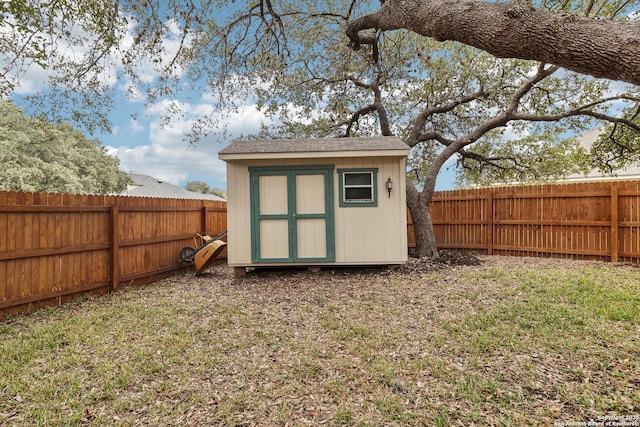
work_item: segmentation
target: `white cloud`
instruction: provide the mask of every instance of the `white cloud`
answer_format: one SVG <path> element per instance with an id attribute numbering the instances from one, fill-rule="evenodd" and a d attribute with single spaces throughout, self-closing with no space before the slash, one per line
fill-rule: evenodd
<path id="1" fill-rule="evenodd" d="M 48 72 L 40 66 L 36 64 L 32 64 L 17 80 L 15 88 L 13 92 L 17 95 L 21 96 L 34 94 L 44 89 L 47 85 L 48 76 L 49 76 Z"/>
<path id="2" fill-rule="evenodd" d="M 605 94 L 605 96 L 611 96 L 609 97 L 618 96 L 630 92 L 634 91 L 635 87 L 634 85 L 625 82 L 617 81 L 610 81 L 608 90 Z"/>
<path id="3" fill-rule="evenodd" d="M 154 55 L 147 58 L 143 61 L 137 62 L 132 68 L 142 83 L 147 84 L 152 84 L 160 74 L 159 68 L 165 64 L 169 64 L 181 48 L 189 48 L 194 37 L 188 36 L 182 41 L 182 30 L 179 26 L 176 20 L 168 20 L 163 27 L 169 31 L 162 37 L 161 44 L 162 47 L 158 55 Z M 128 16 L 128 23 L 127 32 L 120 44 L 118 51 L 122 52 L 126 52 L 130 50 L 134 44 L 134 31 L 138 23 L 134 18 Z M 128 93 L 132 100 L 140 100 L 144 96 L 135 88 L 127 87 Z M 172 71 L 175 76 L 180 76 L 185 72 L 181 65 L 176 63 Z M 127 85 L 132 85 L 128 81 Z"/>
<path id="4" fill-rule="evenodd" d="M 16 95 L 32 95 L 47 88 L 50 77 L 56 76 L 54 69 L 56 65 L 62 65 L 64 70 L 64 65 L 73 62 L 84 62 L 93 48 L 93 41 L 98 36 L 84 31 L 81 25 L 71 27 L 66 37 L 58 37 L 49 54 L 50 67 L 46 70 L 37 64 L 18 61 L 21 66 L 9 70 L 8 77 L 14 80 L 16 87 L 13 91 Z M 133 18 L 129 17 L 126 33 L 117 49 L 109 56 L 88 73 L 88 78 L 94 78 L 108 87 L 115 87 L 119 82 L 118 88 L 131 101 L 144 101 L 144 94 L 129 81 L 117 82 L 118 75 L 122 68 L 122 64 L 118 62 L 118 52 L 126 52 L 132 47 L 134 39 L 133 32 L 137 23 Z M 158 67 L 170 62 L 181 47 L 189 47 L 192 37 L 181 40 L 182 32 L 176 20 L 169 20 L 164 24 L 168 31 L 162 39 L 162 50 L 159 56 L 142 61 L 135 65 L 134 69 L 143 84 L 153 84 L 160 74 Z M 0 68 L 11 63 L 14 58 L 0 52 Z M 183 74 L 184 70 L 180 65 L 174 65 L 173 74 L 178 77 Z M 12 29 L 0 26 L 0 30 L 6 34 Z M 160 59 L 159 63 L 155 63 L 153 59 Z"/>
<path id="5" fill-rule="evenodd" d="M 128 128 L 130 132 L 134 134 L 142 132 L 145 128 L 138 120 L 134 118 L 130 118 L 130 120 Z"/>
<path id="6" fill-rule="evenodd" d="M 187 181 L 207 177 L 207 182 L 213 186 L 222 186 L 226 179 L 226 164 L 217 158 L 217 153 L 228 142 L 242 135 L 257 133 L 262 122 L 266 120 L 265 116 L 256 109 L 255 105 L 247 104 L 236 111 L 224 112 L 213 117 L 212 123 L 224 123 L 227 140 L 221 142 L 214 136 L 204 139 L 196 146 L 189 146 L 185 139 L 197 118 L 212 114 L 214 102 L 207 101 L 208 95 L 203 96 L 200 102 L 191 104 L 178 100 L 163 100 L 142 111 L 136 109 L 142 108 L 145 94 L 129 80 L 116 81 L 117 65 L 113 64 L 100 74 L 98 79 L 117 89 L 117 105 L 112 118 L 114 125 L 111 134 L 102 138 L 107 151 L 118 158 L 122 170 L 149 175 L 177 185 L 182 185 Z M 53 70 L 47 70 L 32 64 L 20 77 L 19 85 L 15 91 L 15 95 L 30 95 L 46 89 Z M 181 32 L 176 23 L 169 22 L 170 33 L 163 40 L 164 50 L 161 63 L 166 63 L 177 52 Z M 159 75 L 150 59 L 147 63 L 139 64 L 136 69 L 143 83 L 153 83 Z M 91 42 L 85 46 L 71 46 L 58 44 L 59 59 L 79 57 L 90 48 Z M 135 23 L 131 23 L 129 30 L 118 51 L 126 51 L 133 43 L 132 30 Z M 164 115 L 172 118 L 170 126 L 162 126 Z M 236 106 L 248 103 L 238 95 Z M 173 71 L 179 76 L 183 71 L 179 68 Z M 4 63 L 0 52 L 0 66 Z M 134 117 L 129 116 L 128 112 L 134 113 Z"/>
<path id="7" fill-rule="evenodd" d="M 165 100 L 147 109 L 146 114 L 150 119 L 148 141 L 138 146 L 124 145 L 119 147 L 107 146 L 109 153 L 120 159 L 120 167 L 124 171 L 148 175 L 176 185 L 183 185 L 188 181 L 203 179 L 193 177 L 205 177 L 210 186 L 223 186 L 226 181 L 226 164 L 218 158 L 218 152 L 232 140 L 242 135 L 257 133 L 260 129 L 261 124 L 267 120 L 263 114 L 258 111 L 254 105 L 250 105 L 238 112 L 228 113 L 226 120 L 229 124 L 227 130 L 228 139 L 220 141 L 214 136 L 205 138 L 197 145 L 191 146 L 185 141 L 185 137 L 191 129 L 194 119 L 204 112 L 211 112 L 211 106 L 207 104 L 191 104 L 175 101 L 180 106 L 182 113 L 170 126 L 163 126 L 160 116 L 166 113 L 165 109 L 171 102 Z"/>
<path id="8" fill-rule="evenodd" d="M 238 137 L 241 135 L 246 135 L 258 133 L 262 123 L 270 122 L 263 113 L 257 110 L 256 105 L 250 105 L 233 114 L 226 120 L 227 124 L 227 132 L 234 137 Z"/>
<path id="9" fill-rule="evenodd" d="M 129 80 L 122 84 L 119 88 L 122 93 L 125 94 L 126 98 L 129 102 L 144 102 L 145 97 L 144 93 L 138 88 Z"/>

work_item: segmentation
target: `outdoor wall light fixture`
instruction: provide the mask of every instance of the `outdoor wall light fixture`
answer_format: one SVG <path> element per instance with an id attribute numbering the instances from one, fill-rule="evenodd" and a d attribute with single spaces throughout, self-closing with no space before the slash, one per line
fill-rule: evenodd
<path id="1" fill-rule="evenodd" d="M 393 182 L 390 176 L 386 181 L 385 186 L 386 190 L 388 191 L 389 197 L 390 199 L 390 195 L 393 188 Z"/>

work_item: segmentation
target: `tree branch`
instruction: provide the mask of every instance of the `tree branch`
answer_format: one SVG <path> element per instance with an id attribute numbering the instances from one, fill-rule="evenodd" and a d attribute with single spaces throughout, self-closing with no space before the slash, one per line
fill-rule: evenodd
<path id="1" fill-rule="evenodd" d="M 450 141 L 441 136 L 440 134 L 436 133 L 423 134 L 423 130 L 428 119 L 436 114 L 443 114 L 451 111 L 460 105 L 469 103 L 482 97 L 485 96 L 484 90 L 480 89 L 479 91 L 470 95 L 461 97 L 457 99 L 451 100 L 442 104 L 427 108 L 421 112 L 415 120 L 413 124 L 411 132 L 406 142 L 409 147 L 413 147 L 419 143 L 431 139 L 435 139 L 444 145 L 449 145 Z"/>
<path id="2" fill-rule="evenodd" d="M 503 165 L 498 162 L 502 161 L 510 161 L 514 166 L 520 170 L 522 170 L 523 166 L 516 157 L 510 156 L 495 156 L 491 157 L 485 156 L 475 152 L 464 150 L 466 149 L 461 149 L 457 152 L 465 159 L 469 159 L 477 161 L 479 163 L 488 165 L 497 169 L 505 170 L 509 169 L 508 167 Z M 462 163 L 463 167 L 468 169 L 470 168 Z"/>
<path id="3" fill-rule="evenodd" d="M 606 20 L 583 17 L 572 14 L 532 9 L 527 0 L 513 0 L 507 3 L 499 3 L 477 0 L 387 0 L 376 13 L 363 16 L 352 21 L 346 31 L 354 49 L 358 49 L 360 45 L 369 43 L 371 39 L 366 30 L 389 30 L 406 29 L 440 41 L 453 40 L 479 48 L 499 57 L 532 60 L 553 64 L 578 72 L 598 77 L 624 81 L 640 85 L 640 22 L 627 20 Z"/>
<path id="4" fill-rule="evenodd" d="M 353 127 L 358 121 L 362 117 L 367 115 L 377 110 L 376 105 L 370 105 L 360 109 L 352 114 L 349 119 L 346 123 L 346 127 L 344 137 L 348 137 L 352 136 L 351 132 Z"/>

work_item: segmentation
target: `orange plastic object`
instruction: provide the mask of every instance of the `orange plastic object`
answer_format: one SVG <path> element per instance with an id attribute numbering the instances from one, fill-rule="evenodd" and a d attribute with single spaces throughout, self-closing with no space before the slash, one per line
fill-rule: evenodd
<path id="1" fill-rule="evenodd" d="M 217 258 L 217 257 L 227 244 L 227 243 L 221 240 L 215 240 L 208 243 L 203 247 L 197 251 L 194 257 L 194 263 L 196 276 L 200 274 L 209 266 L 211 262 Z"/>

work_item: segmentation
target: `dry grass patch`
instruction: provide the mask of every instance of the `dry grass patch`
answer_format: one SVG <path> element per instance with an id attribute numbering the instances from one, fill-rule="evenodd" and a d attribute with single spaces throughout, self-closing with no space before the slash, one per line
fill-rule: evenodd
<path id="1" fill-rule="evenodd" d="M 551 425 L 557 421 L 583 421 L 606 415 L 640 415 L 640 269 L 626 266 L 537 259 L 481 257 L 481 265 L 460 265 L 454 260 L 444 265 L 413 261 L 407 268 L 389 271 L 377 269 L 325 270 L 316 275 L 303 271 L 264 271 L 235 280 L 230 269 L 217 267 L 201 278 L 179 276 L 153 285 L 9 319 L 0 325 L 0 425 L 468 425 Z"/>

